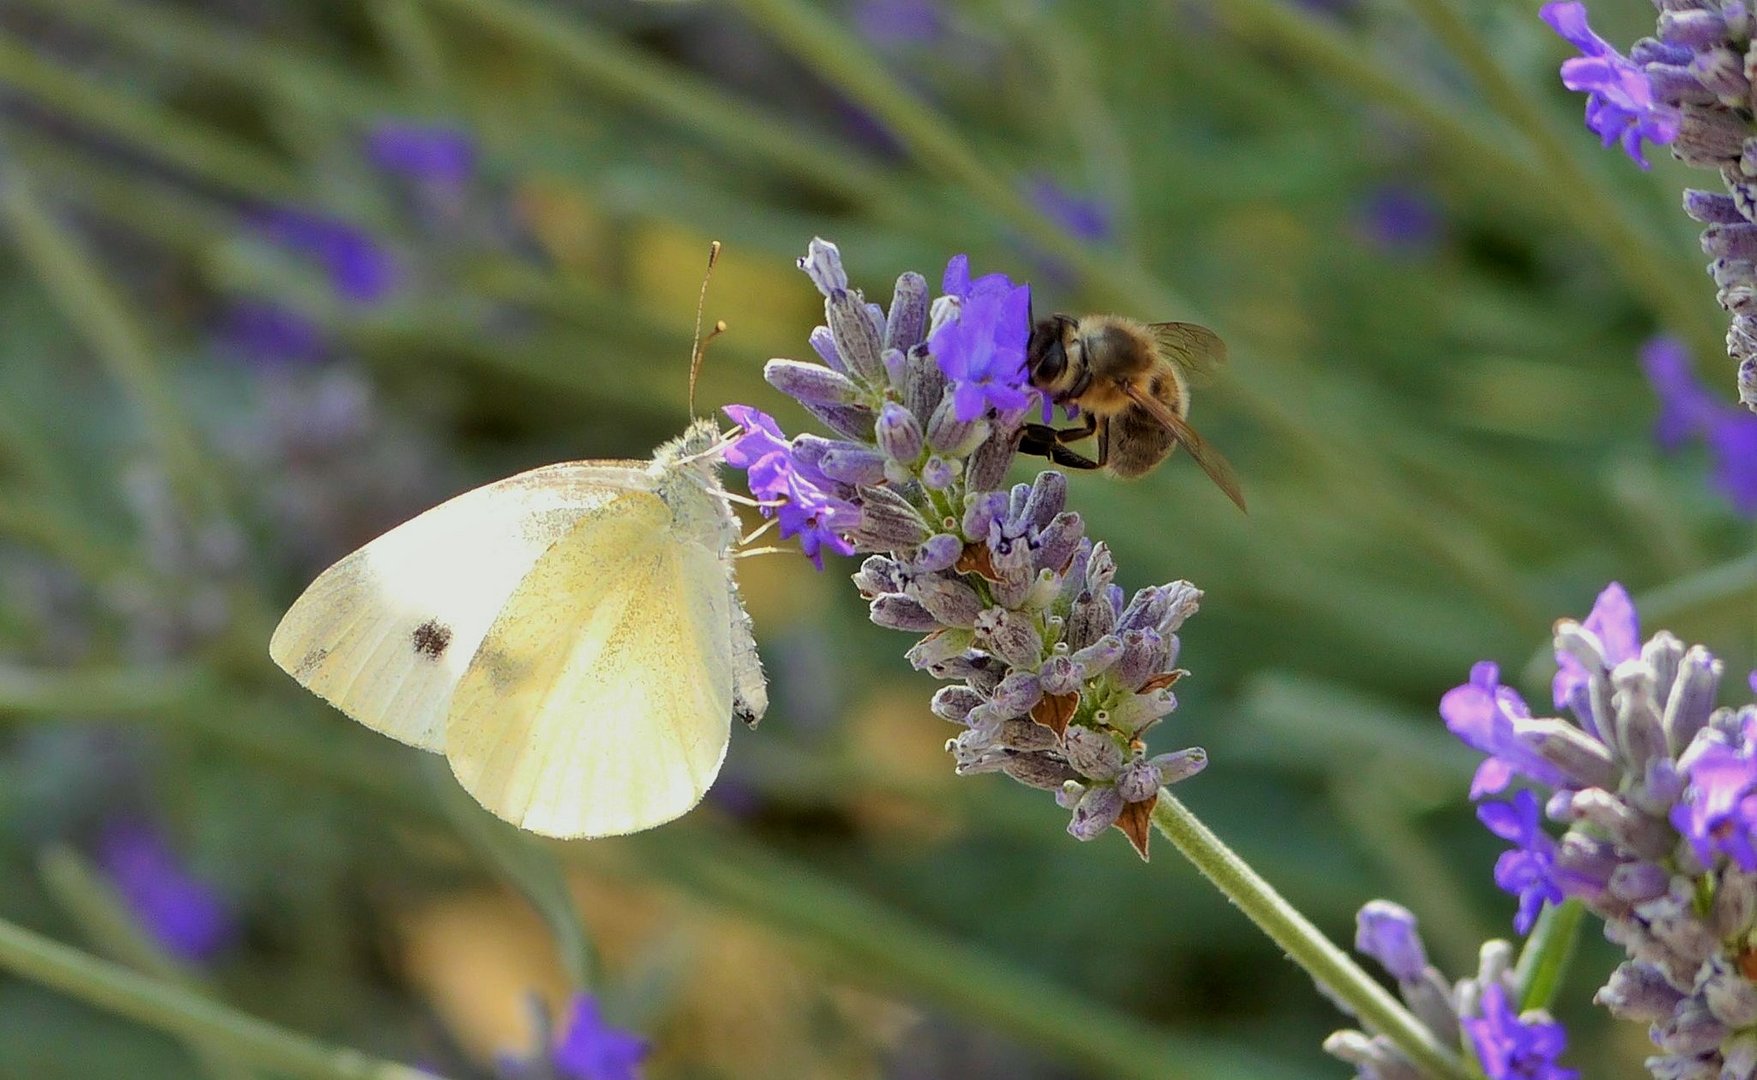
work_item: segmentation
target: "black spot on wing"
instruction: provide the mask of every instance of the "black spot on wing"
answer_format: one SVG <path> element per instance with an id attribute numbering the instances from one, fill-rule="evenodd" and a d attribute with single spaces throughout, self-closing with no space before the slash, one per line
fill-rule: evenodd
<path id="1" fill-rule="evenodd" d="M 452 638 L 452 632 L 450 628 L 433 619 L 429 619 L 414 630 L 412 637 L 412 642 L 416 652 L 436 660 L 444 653 Z"/>
<path id="2" fill-rule="evenodd" d="M 755 728 L 761 718 L 748 702 L 734 694 L 733 709 L 733 716 L 750 728 Z"/>

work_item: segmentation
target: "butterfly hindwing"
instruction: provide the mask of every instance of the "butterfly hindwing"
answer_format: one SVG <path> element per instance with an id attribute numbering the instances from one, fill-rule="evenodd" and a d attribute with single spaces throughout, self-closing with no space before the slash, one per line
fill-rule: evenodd
<path id="1" fill-rule="evenodd" d="M 656 494 L 630 492 L 587 515 L 537 560 L 505 602 L 453 694 L 444 747 L 456 776 L 474 798 L 502 818 L 533 832 L 562 837 L 614 835 L 643 829 L 677 817 L 696 804 L 717 774 L 725 753 L 734 703 L 734 627 L 741 622 L 722 554 L 672 531 L 671 511 Z M 741 692 L 751 693 L 748 674 L 740 677 Z"/>
<path id="2" fill-rule="evenodd" d="M 282 619 L 270 643 L 271 658 L 298 681 L 360 723 L 406 743 L 429 750 L 443 749 L 445 721 L 453 690 L 507 598 L 545 552 L 586 515 L 650 481 L 638 463 L 572 462 L 532 470 L 461 494 L 386 533 L 329 568 L 305 591 Z"/>

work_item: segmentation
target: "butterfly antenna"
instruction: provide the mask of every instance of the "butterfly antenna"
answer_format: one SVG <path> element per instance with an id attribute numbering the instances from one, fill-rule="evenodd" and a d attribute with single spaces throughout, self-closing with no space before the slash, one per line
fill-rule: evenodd
<path id="1" fill-rule="evenodd" d="M 694 401 L 695 389 L 700 368 L 708 343 L 728 329 L 724 320 L 717 321 L 708 336 L 704 339 L 701 334 L 701 324 L 708 284 L 722 247 L 721 243 L 716 240 L 711 242 L 707 266 L 699 296 L 694 329 L 688 391 L 689 414 L 694 417 Z"/>

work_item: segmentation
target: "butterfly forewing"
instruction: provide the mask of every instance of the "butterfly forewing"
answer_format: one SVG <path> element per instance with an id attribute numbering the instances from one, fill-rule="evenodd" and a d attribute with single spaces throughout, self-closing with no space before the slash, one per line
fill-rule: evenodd
<path id="1" fill-rule="evenodd" d="M 1178 366 L 1192 385 L 1200 387 L 1212 381 L 1227 360 L 1227 348 L 1223 340 L 1208 328 L 1195 324 L 1175 322 L 1149 324 L 1162 357 Z"/>
<path id="2" fill-rule="evenodd" d="M 652 481 L 635 462 L 575 462 L 538 468 L 464 493 L 387 532 L 326 570 L 297 600 L 282 619 L 270 643 L 271 658 L 298 681 L 360 723 L 406 743 L 430 750 L 441 750 L 452 692 L 498 612 L 539 558 L 587 514 Z"/>
<path id="3" fill-rule="evenodd" d="M 499 816 L 530 831 L 558 837 L 603 836 L 637 831 L 678 817 L 698 802 L 716 775 L 725 754 L 733 708 L 733 602 L 721 553 L 671 535 L 671 513 L 658 496 L 634 491 L 587 516 L 540 558 L 506 601 L 453 695 L 444 747 L 459 781 L 479 802 Z"/>

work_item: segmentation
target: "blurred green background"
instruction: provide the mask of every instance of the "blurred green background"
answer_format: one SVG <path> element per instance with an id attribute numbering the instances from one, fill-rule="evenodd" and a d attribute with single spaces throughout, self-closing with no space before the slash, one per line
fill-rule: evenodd
<path id="1" fill-rule="evenodd" d="M 1667 159 L 1646 174 L 1594 142 L 1554 74 L 1563 51 L 1524 0 L 1126 2 L 423 0 L 3 0 L 0 10 L 0 765 L 0 915 L 322 1041 L 469 1077 L 532 1040 L 526 996 L 589 980 L 612 1019 L 653 1039 L 651 1077 L 1312 1077 L 1342 1074 L 1317 1045 L 1342 1020 L 1308 982 L 1165 846 L 1143 867 L 1119 834 L 1078 845 L 1052 801 L 991 776 L 956 780 L 903 636 L 871 627 L 838 559 L 820 576 L 794 555 L 740 564 L 776 704 L 759 732 L 738 732 L 717 793 L 684 821 L 629 839 L 546 847 L 484 822 L 432 760 L 360 729 L 298 689 L 265 655 L 274 618 L 320 568 L 385 528 L 463 488 L 554 459 L 642 456 L 684 424 L 689 334 L 707 241 L 727 244 L 706 309 L 732 326 L 705 365 L 701 407 L 744 401 L 805 426 L 759 378 L 764 358 L 805 355 L 819 300 L 793 262 L 814 234 L 837 241 L 857 285 L 879 300 L 902 269 L 937 277 L 951 254 L 1033 283 L 1037 307 L 1208 322 L 1232 343 L 1233 363 L 1193 416 L 1242 472 L 1252 512 L 1244 518 L 1182 459 L 1136 484 L 1076 475 L 1070 501 L 1116 551 L 1128 587 L 1188 577 L 1207 595 L 1184 635 L 1182 701 L 1154 748 L 1205 745 L 1214 762 L 1182 798 L 1340 942 L 1365 899 L 1390 895 L 1414 909 L 1448 974 L 1468 974 L 1481 939 L 1509 934 L 1513 902 L 1489 882 L 1496 850 L 1464 798 L 1472 759 L 1440 726 L 1435 703 L 1480 658 L 1497 658 L 1534 702 L 1548 702 L 1548 628 L 1617 578 L 1636 592 L 1646 623 L 1713 646 L 1735 674 L 1757 665 L 1757 565 L 1750 528 L 1707 483 L 1701 454 L 1660 455 L 1636 349 L 1662 329 L 1685 338 L 1716 393 L 1730 386 L 1718 308 L 1677 192 L 1693 179 Z M 26 982 L 0 981 L 0 1076 L 267 1076 Z M 130 852 L 215 891 L 227 930 L 198 949 L 166 948 L 130 885 Z M 1561 1008 L 1586 1076 L 1623 1075 L 1648 1044 L 1585 1004 L 1614 961 L 1595 940 L 1578 956 Z M 1602 4 L 1592 14 L 1613 41 L 1639 34 L 1647 6 Z"/>

